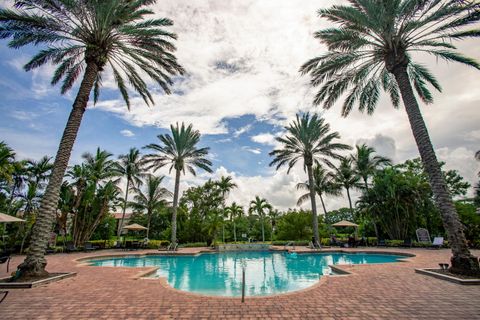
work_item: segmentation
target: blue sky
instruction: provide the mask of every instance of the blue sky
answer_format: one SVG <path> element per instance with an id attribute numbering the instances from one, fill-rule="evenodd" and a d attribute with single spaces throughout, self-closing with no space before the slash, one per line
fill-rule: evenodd
<path id="1" fill-rule="evenodd" d="M 106 71 L 100 102 L 95 106 L 90 105 L 84 117 L 71 162 L 79 162 L 82 152 L 92 151 L 98 146 L 117 155 L 125 152 L 132 146 L 141 147 L 156 140 L 156 135 L 167 132 L 170 123 L 181 122 L 191 123 L 204 134 L 200 144 L 210 147 L 215 172 L 211 175 L 200 173 L 199 177 L 185 176 L 181 188 L 201 183 L 209 178 L 228 174 L 233 176 L 239 186 L 230 196 L 230 201 L 237 201 L 244 205 L 257 194 L 266 198 L 282 210 L 294 206 L 299 194 L 295 191 L 295 184 L 306 179 L 302 169 L 297 167 L 288 177 L 284 171 L 276 172 L 267 166 L 271 159 L 268 154 L 275 146 L 274 138 L 282 133 L 282 128 L 298 112 L 321 112 L 335 131 L 341 133 L 342 141 L 351 145 L 365 142 L 375 147 L 378 152 L 399 162 L 418 155 L 404 110 L 393 110 L 388 99 L 382 98 L 376 113 L 372 117 L 356 112 L 344 120 L 337 105 L 326 113 L 311 104 L 313 91 L 308 87 L 308 78 L 299 76 L 298 67 L 307 60 L 326 50 L 312 38 L 313 32 L 327 25 L 316 17 L 316 9 L 342 1 L 282 0 L 243 0 L 228 2 L 221 0 L 163 0 L 154 7 L 159 16 L 172 18 L 175 24 L 172 30 L 179 35 L 177 56 L 189 75 L 174 85 L 174 94 L 166 96 L 155 90 L 155 106 L 148 108 L 139 97 L 132 100 L 132 108 L 129 112 L 115 89 L 110 72 Z M 59 94 L 59 88 L 48 85 L 54 67 L 49 66 L 27 73 L 21 68 L 37 49 L 33 48 L 13 50 L 6 47 L 6 41 L 0 41 L 0 140 L 4 140 L 13 147 L 21 158 L 38 158 L 45 154 L 54 155 L 77 89 L 63 96 Z M 479 72 L 465 67 L 437 62 L 422 56 L 416 58 L 430 67 L 440 80 L 444 89 L 442 94 L 435 93 L 435 105 L 422 107 L 439 158 L 447 163 L 447 167 L 457 169 L 471 182 L 475 181 L 478 164 L 473 158 L 474 151 L 480 149 Z M 477 42 L 466 42 L 458 46 L 467 54 L 480 60 Z M 327 207 L 334 208 L 347 205 L 344 196 L 327 200 Z"/>

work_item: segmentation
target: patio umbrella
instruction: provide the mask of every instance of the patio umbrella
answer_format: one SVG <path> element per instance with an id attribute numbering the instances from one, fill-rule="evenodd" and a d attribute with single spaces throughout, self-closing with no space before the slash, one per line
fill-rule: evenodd
<path id="1" fill-rule="evenodd" d="M 344 220 L 341 221 L 331 225 L 334 227 L 353 227 L 357 228 L 358 226 L 359 225 L 352 222 Z"/>
<path id="2" fill-rule="evenodd" d="M 9 215 L 1 213 L 0 214 L 0 223 L 3 223 L 4 225 L 2 236 L 2 238 L 4 246 L 4 249 L 6 252 L 5 232 L 6 234 L 6 223 L 17 222 L 25 222 L 25 220 Z"/>
<path id="3" fill-rule="evenodd" d="M 18 222 L 25 222 L 25 220 L 9 215 L 1 213 L 0 214 L 0 223 Z"/>
<path id="4" fill-rule="evenodd" d="M 123 229 L 135 231 L 143 230 L 147 230 L 147 228 L 138 224 L 134 223 L 135 224 L 128 225 L 124 227 L 123 228 Z"/>

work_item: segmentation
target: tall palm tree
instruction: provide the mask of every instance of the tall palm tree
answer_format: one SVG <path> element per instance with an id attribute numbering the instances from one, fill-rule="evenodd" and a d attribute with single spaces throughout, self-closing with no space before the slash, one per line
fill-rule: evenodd
<path id="1" fill-rule="evenodd" d="M 232 176 L 228 176 L 226 177 L 222 176 L 220 180 L 216 182 L 217 185 L 219 189 L 223 199 L 222 208 L 224 215 L 225 218 L 227 213 L 225 210 L 225 204 L 226 198 L 229 193 L 232 189 L 236 188 L 237 186 L 232 180 Z M 225 232 L 224 223 L 222 223 L 222 234 L 223 242 L 225 242 Z"/>
<path id="2" fill-rule="evenodd" d="M 134 201 L 129 203 L 129 206 L 139 211 L 147 213 L 147 227 L 146 236 L 148 239 L 149 235 L 152 214 L 157 211 L 158 211 L 167 205 L 167 199 L 171 198 L 173 195 L 170 191 L 161 186 L 165 176 L 156 177 L 152 175 L 148 175 L 146 182 L 146 187 L 144 192 L 138 186 L 135 190 L 136 194 L 133 199 Z"/>
<path id="3" fill-rule="evenodd" d="M 467 30 L 480 20 L 479 5 L 476 1 L 439 0 L 351 0 L 349 5 L 335 5 L 327 9 L 319 9 L 318 14 L 336 26 L 317 31 L 314 36 L 328 47 L 328 52 L 305 63 L 301 68 L 301 72 L 312 76 L 311 85 L 321 87 L 314 99 L 314 104 L 321 104 L 328 109 L 342 96 L 346 95 L 341 114 L 346 117 L 357 103 L 360 111 L 365 111 L 369 114 L 373 113 L 378 103 L 381 89 L 385 90 L 389 95 L 395 108 L 399 107 L 402 98 L 419 152 L 430 182 L 452 248 L 451 271 L 456 273 L 473 274 L 480 274 L 479 260 L 470 253 L 460 221 L 442 173 L 414 92 L 426 103 L 434 102 L 428 84 L 441 91 L 440 84 L 427 68 L 413 60 L 413 53 L 427 53 L 441 60 L 461 63 L 480 70 L 480 64 L 474 60 L 461 54 L 452 42 L 480 36 L 478 30 Z"/>
<path id="4" fill-rule="evenodd" d="M 347 196 L 349 203 L 349 207 L 353 217 L 354 214 L 351 197 L 350 190 L 360 188 L 361 186 L 360 182 L 360 177 L 354 169 L 352 162 L 353 162 L 351 158 L 342 158 L 340 163 L 335 169 L 335 178 L 336 182 L 342 186 L 346 190 Z"/>
<path id="5" fill-rule="evenodd" d="M 145 162 L 150 165 L 146 168 L 157 170 L 165 166 L 169 165 L 169 171 L 175 170 L 175 182 L 173 204 L 173 209 L 171 231 L 171 243 L 177 242 L 176 236 L 177 222 L 176 224 L 179 193 L 180 177 L 186 170 L 196 176 L 195 167 L 200 168 L 208 172 L 212 172 L 211 168 L 212 162 L 206 158 L 209 148 L 207 147 L 201 148 L 197 148 L 201 135 L 198 130 L 194 130 L 192 124 L 186 127 L 183 122 L 180 126 L 177 122 L 176 126 L 171 125 L 171 134 L 161 134 L 157 136 L 162 144 L 150 144 L 144 147 L 158 153 L 149 154 L 144 157 Z"/>
<path id="6" fill-rule="evenodd" d="M 225 209 L 226 211 L 229 215 L 230 219 L 233 223 L 234 231 L 234 242 L 238 241 L 237 240 L 236 229 L 236 220 L 237 218 L 242 216 L 244 213 L 243 207 L 239 205 L 235 202 L 231 202 L 233 203 Z"/>
<path id="7" fill-rule="evenodd" d="M 259 217 L 261 221 L 262 231 L 262 242 L 265 242 L 264 221 L 264 219 L 266 215 L 272 208 L 272 207 L 268 202 L 267 200 L 259 197 L 260 196 L 255 196 L 255 199 L 250 202 L 249 211 L 250 215 L 252 213 L 256 213 Z"/>
<path id="8" fill-rule="evenodd" d="M 325 216 L 327 215 L 327 212 L 324 199 L 322 198 L 325 196 L 337 196 L 341 195 L 341 185 L 336 182 L 333 174 L 327 170 L 322 167 L 317 165 L 313 168 L 314 185 L 315 193 L 319 196 Z M 298 198 L 297 205 L 299 206 L 306 202 L 306 201 L 310 199 L 310 187 L 307 180 L 307 182 L 297 184 L 297 190 L 306 190 L 309 191 Z"/>
<path id="9" fill-rule="evenodd" d="M 365 143 L 361 145 L 356 145 L 356 153 L 352 154 L 351 157 L 353 162 L 354 168 L 357 173 L 361 178 L 363 180 L 365 191 L 368 192 L 368 181 L 371 176 L 373 176 L 378 169 L 385 166 L 391 165 L 391 160 L 385 157 L 377 155 L 372 155 L 375 153 L 375 149 L 366 145 Z M 376 237 L 379 238 L 379 235 L 377 225 L 375 219 L 372 221 Z"/>
<path id="10" fill-rule="evenodd" d="M 299 160 L 303 160 L 303 167 L 307 172 L 310 189 L 310 196 L 312 211 L 312 220 L 314 239 L 316 244 L 320 243 L 318 228 L 318 221 L 315 196 L 315 185 L 313 173 L 313 166 L 324 164 L 331 165 L 331 159 L 340 159 L 339 151 L 352 149 L 351 147 L 342 143 L 336 142 L 340 137 L 339 132 L 330 132 L 330 125 L 322 118 L 315 114 L 310 117 L 309 112 L 300 117 L 297 113 L 296 119 L 289 126 L 285 127 L 287 133 L 285 137 L 277 137 L 276 140 L 282 144 L 282 149 L 273 150 L 270 155 L 275 157 L 270 166 L 276 165 L 277 170 L 284 165 L 288 166 L 287 174 Z"/>
<path id="11" fill-rule="evenodd" d="M 34 227 L 31 244 L 26 259 L 20 267 L 21 274 L 25 276 L 38 276 L 46 274 L 44 254 L 51 225 L 55 217 L 55 211 L 63 178 L 88 100 L 93 88 L 93 101 L 98 101 L 103 71 L 109 66 L 113 72 L 114 78 L 128 108 L 131 108 L 125 78 L 128 82 L 147 104 L 153 104 L 153 98 L 146 83 L 142 78 L 145 73 L 169 95 L 172 76 L 185 73 L 183 68 L 178 64 L 174 55 L 175 47 L 172 42 L 177 36 L 164 29 L 174 24 L 171 20 L 164 18 L 153 18 L 146 20 L 146 16 L 155 14 L 149 7 L 156 0 L 85 0 L 81 1 L 61 0 L 24 0 L 15 2 L 15 9 L 4 8 L 0 9 L 0 38 L 10 38 L 9 46 L 16 49 L 28 45 L 42 45 L 42 50 L 25 65 L 25 70 L 29 71 L 48 63 L 58 65 L 52 79 L 53 86 L 63 79 L 61 93 L 68 92 L 84 73 L 55 158 L 54 167 L 39 210 L 38 220 Z"/>
<path id="12" fill-rule="evenodd" d="M 126 180 L 126 187 L 124 201 L 122 211 L 122 217 L 118 227 L 117 234 L 117 239 L 119 239 L 122 231 L 126 210 L 128 201 L 128 197 L 129 193 L 131 187 L 136 188 L 140 187 L 142 184 L 142 179 L 145 175 L 143 171 L 143 164 L 140 152 L 137 148 L 130 148 L 129 153 L 119 156 L 119 162 L 117 162 L 116 168 L 118 175 L 124 177 Z M 147 238 L 148 236 L 148 229 L 147 231 Z"/>

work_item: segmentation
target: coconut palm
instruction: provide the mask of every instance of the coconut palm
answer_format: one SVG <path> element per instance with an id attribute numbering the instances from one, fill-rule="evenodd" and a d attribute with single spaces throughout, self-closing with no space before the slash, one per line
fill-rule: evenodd
<path id="1" fill-rule="evenodd" d="M 276 165 L 277 170 L 284 165 L 288 166 L 287 175 L 299 160 L 303 160 L 303 167 L 307 172 L 310 189 L 310 196 L 312 211 L 312 218 L 313 232 L 315 243 L 320 243 L 318 228 L 318 221 L 315 196 L 315 185 L 313 173 L 313 166 L 324 164 L 331 166 L 331 159 L 340 159 L 339 151 L 352 149 L 351 147 L 342 143 L 336 142 L 340 137 L 339 132 L 330 132 L 330 125 L 322 118 L 315 114 L 312 116 L 308 113 L 301 116 L 297 115 L 295 120 L 289 126 L 285 127 L 287 133 L 285 137 L 277 137 L 276 140 L 283 145 L 282 149 L 278 149 L 271 152 L 270 155 L 275 157 L 270 166 Z"/>
<path id="2" fill-rule="evenodd" d="M 145 175 L 143 171 L 143 164 L 140 152 L 137 148 L 131 148 L 127 154 L 121 155 L 119 156 L 119 160 L 117 163 L 116 168 L 118 175 L 126 179 L 126 187 L 124 201 L 122 209 L 122 217 L 118 227 L 117 234 L 117 238 L 119 239 L 122 231 L 126 210 L 128 199 L 129 192 L 131 187 L 136 188 L 140 187 L 142 184 L 142 179 Z M 147 231 L 147 238 L 148 236 L 148 229 Z"/>
<path id="3" fill-rule="evenodd" d="M 234 233 L 234 242 L 238 241 L 237 240 L 236 229 L 236 221 L 235 221 L 237 217 L 241 217 L 244 214 L 243 207 L 239 205 L 235 202 L 231 202 L 233 203 L 229 206 L 225 208 L 225 210 L 228 214 L 230 218 L 230 219 L 233 223 Z"/>
<path id="4" fill-rule="evenodd" d="M 81 76 L 81 82 L 55 158 L 54 167 L 39 210 L 39 217 L 33 231 L 31 245 L 24 263 L 20 267 L 22 275 L 38 276 L 46 273 L 44 254 L 59 195 L 60 187 L 71 153 L 92 89 L 94 103 L 98 100 L 104 70 L 110 68 L 127 107 L 130 108 L 129 95 L 125 79 L 147 104 L 153 104 L 153 98 L 146 83 L 142 78 L 146 74 L 169 95 L 172 82 L 170 77 L 184 72 L 173 54 L 175 50 L 172 40 L 176 39 L 176 35 L 165 30 L 173 24 L 171 20 L 164 18 L 144 19 L 149 15 L 155 14 L 148 6 L 154 4 L 156 0 L 85 0 L 81 1 L 61 0 L 23 0 L 14 2 L 15 8 L 0 8 L 0 38 L 10 38 L 9 46 L 16 49 L 28 45 L 42 45 L 42 49 L 23 67 L 28 71 L 49 63 L 58 65 L 51 82 L 53 86 L 63 79 L 61 87 L 62 94 L 70 90 Z"/>
<path id="5" fill-rule="evenodd" d="M 272 207 L 268 202 L 267 200 L 259 197 L 260 196 L 255 196 L 255 199 L 250 202 L 249 211 L 250 215 L 252 213 L 256 213 L 259 217 L 261 221 L 262 231 L 262 242 L 265 242 L 264 221 L 264 219 L 266 215 L 272 208 Z"/>
<path id="6" fill-rule="evenodd" d="M 233 181 L 232 183 L 232 179 L 231 175 L 226 177 L 222 176 L 220 180 L 216 182 L 217 185 L 220 190 L 223 200 L 222 207 L 223 213 L 224 211 L 224 217 L 226 217 L 225 215 L 228 214 L 225 210 L 225 201 L 227 196 L 231 190 L 237 187 L 237 186 Z M 225 231 L 224 224 L 222 224 L 222 234 L 223 242 L 225 242 Z"/>
<path id="7" fill-rule="evenodd" d="M 165 177 L 163 176 L 156 177 L 152 175 L 148 175 L 145 185 L 146 185 L 145 191 L 142 191 L 138 186 L 135 190 L 136 194 L 133 199 L 134 201 L 129 203 L 129 206 L 138 211 L 147 213 L 147 227 L 146 236 L 148 239 L 150 230 L 151 218 L 153 213 L 160 210 L 167 205 L 167 199 L 171 198 L 173 194 L 168 190 L 162 186 L 163 181 Z"/>
<path id="8" fill-rule="evenodd" d="M 327 170 L 322 167 L 317 165 L 313 168 L 314 185 L 315 193 L 319 196 L 325 216 L 327 215 L 327 212 L 323 196 L 337 196 L 341 195 L 341 186 L 336 182 L 333 174 Z M 310 199 L 310 187 L 307 180 L 307 182 L 297 184 L 297 190 L 304 190 L 309 191 L 298 198 L 297 205 L 299 206 L 306 202 L 306 201 Z"/>
<path id="9" fill-rule="evenodd" d="M 479 5 L 476 1 L 439 0 L 351 0 L 349 5 L 337 5 L 318 11 L 319 15 L 336 25 L 316 32 L 315 37 L 327 46 L 328 52 L 305 63 L 300 70 L 303 74 L 310 74 L 312 86 L 321 86 L 314 99 L 314 103 L 328 109 L 341 97 L 346 96 L 342 109 L 342 115 L 347 116 L 356 104 L 360 110 L 372 114 L 377 106 L 382 88 L 388 93 L 395 108 L 399 107 L 402 98 L 421 158 L 429 177 L 433 192 L 443 220 L 444 226 L 448 233 L 453 255 L 451 262 L 451 272 L 468 274 L 480 274 L 479 260 L 469 252 L 461 223 L 446 184 L 417 101 L 414 90 L 423 102 L 430 104 L 433 100 L 428 84 L 440 91 L 441 87 L 437 80 L 428 69 L 414 60 L 413 53 L 426 53 L 442 60 L 461 63 L 480 70 L 480 64 L 474 60 L 461 54 L 452 42 L 480 36 L 478 30 L 465 28 L 472 26 L 480 20 Z"/>
<path id="10" fill-rule="evenodd" d="M 352 162 L 353 162 L 351 158 L 344 158 L 340 160 L 340 164 L 335 168 L 335 181 L 340 185 L 346 190 L 347 196 L 349 203 L 349 207 L 353 217 L 354 214 L 351 197 L 350 190 L 357 189 L 361 187 L 360 181 L 360 177 L 354 169 Z"/>
<path id="11" fill-rule="evenodd" d="M 197 148 L 201 135 L 198 130 L 194 130 L 192 124 L 186 127 L 183 122 L 180 126 L 177 122 L 176 126 L 171 125 L 171 134 L 161 134 L 157 136 L 162 144 L 157 144 L 153 143 L 144 147 L 158 153 L 148 154 L 144 157 L 145 161 L 148 165 L 147 169 L 152 169 L 156 170 L 169 165 L 169 172 L 175 169 L 175 182 L 173 202 L 173 209 L 171 231 L 171 242 L 176 243 L 176 236 L 177 222 L 176 224 L 179 193 L 180 177 L 186 170 L 196 176 L 195 167 L 200 168 L 208 172 L 212 172 L 211 168 L 212 162 L 206 158 L 209 148 Z"/>

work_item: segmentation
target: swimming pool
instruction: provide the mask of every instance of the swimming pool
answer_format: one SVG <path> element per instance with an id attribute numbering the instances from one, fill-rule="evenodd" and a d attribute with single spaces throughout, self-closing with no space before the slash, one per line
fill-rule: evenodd
<path id="1" fill-rule="evenodd" d="M 362 253 L 317 253 L 291 254 L 284 252 L 261 251 L 251 252 L 241 252 L 205 253 L 198 255 L 162 255 L 130 256 L 89 260 L 89 264 L 93 266 L 138 267 L 158 267 L 157 271 L 149 277 L 165 277 L 170 286 L 180 290 L 216 296 L 241 296 L 242 276 L 242 267 L 246 267 L 246 296 L 264 296 L 300 290 L 314 285 L 324 275 L 333 274 L 328 265 L 347 264 L 368 264 L 396 262 L 406 256 Z"/>

